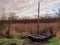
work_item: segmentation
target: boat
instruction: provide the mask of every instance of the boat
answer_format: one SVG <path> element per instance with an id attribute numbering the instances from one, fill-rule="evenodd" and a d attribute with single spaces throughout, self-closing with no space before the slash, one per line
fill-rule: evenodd
<path id="1" fill-rule="evenodd" d="M 27 38 L 34 42 L 39 42 L 46 41 L 52 37 L 53 37 L 53 35 L 51 31 L 47 31 L 46 33 L 36 35 L 32 35 L 30 34 Z"/>

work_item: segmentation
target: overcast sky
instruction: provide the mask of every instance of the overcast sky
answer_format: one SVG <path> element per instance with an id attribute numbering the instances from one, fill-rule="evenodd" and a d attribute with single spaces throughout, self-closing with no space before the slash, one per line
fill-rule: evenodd
<path id="1" fill-rule="evenodd" d="M 38 2 L 38 0 L 0 0 L 0 12 L 2 8 L 4 8 L 6 13 L 12 12 L 16 12 L 18 16 L 19 15 L 21 16 L 26 15 L 24 16 L 31 15 L 37 15 Z M 60 8 L 60 0 L 39 0 L 40 2 L 40 14 L 46 13 L 47 11 L 52 12 L 52 9 L 58 10 L 56 9 Z"/>

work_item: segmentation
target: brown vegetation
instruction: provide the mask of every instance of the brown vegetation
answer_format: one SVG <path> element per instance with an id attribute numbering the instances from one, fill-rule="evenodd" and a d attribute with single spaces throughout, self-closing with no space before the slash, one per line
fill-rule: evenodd
<path id="1" fill-rule="evenodd" d="M 41 23 L 39 24 L 39 30 L 37 30 L 37 23 L 10 23 L 10 27 L 9 24 L 6 23 L 5 25 L 7 25 L 5 26 L 7 28 L 6 30 L 4 29 L 3 31 L 0 31 L 0 32 L 3 32 L 4 33 L 4 32 L 7 32 L 8 29 L 8 25 L 10 29 L 9 29 L 10 30 L 10 34 L 13 37 L 15 36 L 15 37 L 18 37 L 18 35 L 20 35 L 20 34 L 22 35 L 21 33 L 23 33 L 23 32 L 28 32 L 26 33 L 27 36 L 27 33 L 30 33 L 30 34 L 37 34 L 37 33 L 42 33 L 43 31 L 48 31 L 51 28 L 53 30 L 53 33 L 57 35 L 57 37 L 60 37 L 60 24 L 58 22 L 54 22 L 52 23 L 51 21 L 50 23 Z M 0 25 L 0 27 L 2 26 Z M 1 30 L 1 28 L 0 29 Z M 3 31 L 5 31 L 3 32 Z M 3 25 L 4 26 L 4 25 Z M 25 35 L 25 34 L 24 35 Z"/>
<path id="2" fill-rule="evenodd" d="M 12 38 L 16 38 L 28 35 L 29 34 L 34 34 L 41 33 L 45 31 L 45 32 L 49 30 L 50 29 L 54 30 L 53 31 L 54 36 L 56 33 L 57 37 L 60 37 L 60 26 L 59 21 L 54 21 L 56 22 L 52 22 L 46 23 L 48 22 L 40 23 L 39 26 L 39 30 L 37 30 L 37 23 L 28 23 L 30 22 L 26 23 L 17 23 L 19 22 L 13 23 L 2 23 L 2 25 L 0 23 L 0 27 L 2 27 L 3 29 L 3 31 L 1 31 L 0 32 L 3 32 L 6 37 L 6 33 L 8 31 L 10 32 L 8 33 L 7 34 L 9 34 Z M 1 26 L 3 25 L 3 27 Z M 3 28 L 4 26 L 5 28 Z M 27 21 L 26 20 L 26 22 L 27 22 Z M 5 31 L 5 29 L 6 29 L 6 30 Z M 1 33 L 1 34 L 2 34 L 3 33 Z M 1 28 L 0 29 L 1 30 Z"/>

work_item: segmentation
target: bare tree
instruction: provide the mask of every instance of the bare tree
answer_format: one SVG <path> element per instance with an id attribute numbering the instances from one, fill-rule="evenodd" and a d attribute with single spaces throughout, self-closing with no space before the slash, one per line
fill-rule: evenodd
<path id="1" fill-rule="evenodd" d="M 15 12 L 11 12 L 9 15 L 9 20 L 17 20 L 18 16 L 17 17 Z"/>
<path id="2" fill-rule="evenodd" d="M 1 19 L 0 21 L 1 21 L 0 23 L 0 36 L 4 36 L 6 32 L 7 29 L 7 24 L 5 22 L 3 22 L 4 20 L 6 20 L 6 17 L 5 17 L 6 15 L 5 15 L 5 9 L 3 7 L 1 12 L 1 18 L 0 19 Z M 2 21 L 3 20 L 3 21 Z"/>
<path id="3" fill-rule="evenodd" d="M 1 20 L 6 20 L 6 17 L 5 8 L 2 8 L 1 15 Z"/>
<path id="4" fill-rule="evenodd" d="M 6 33 L 6 37 L 9 38 L 11 37 L 10 31 L 11 27 L 11 21 L 17 20 L 18 16 L 17 17 L 15 12 L 11 12 L 9 15 L 8 20 L 9 21 L 8 24 L 8 31 Z"/>
<path id="5" fill-rule="evenodd" d="M 58 18 L 60 18 L 60 9 L 57 10 L 59 11 L 55 11 L 53 8 L 53 12 L 54 11 L 57 16 L 58 14 Z"/>
<path id="6" fill-rule="evenodd" d="M 60 28 L 60 9 L 58 9 L 58 11 L 53 10 L 58 17 L 57 18 L 57 22 Z"/>

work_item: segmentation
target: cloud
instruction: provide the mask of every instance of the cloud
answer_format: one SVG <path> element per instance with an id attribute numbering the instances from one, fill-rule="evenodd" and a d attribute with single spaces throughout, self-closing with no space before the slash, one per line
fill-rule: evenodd
<path id="1" fill-rule="evenodd" d="M 30 11 L 39 9 L 38 8 L 38 0 L 0 0 L 0 9 L 3 8 L 5 8 L 6 12 L 16 11 L 18 13 L 22 13 L 20 14 L 25 13 L 27 12 L 28 13 Z M 43 9 L 52 5 L 56 5 L 55 4 L 60 2 L 60 0 L 40 0 L 40 9 Z"/>
<path id="2" fill-rule="evenodd" d="M 2 9 L 3 7 L 7 10 L 18 10 L 23 11 L 28 9 L 31 5 L 31 3 L 32 5 L 35 0 L 0 0 L 1 4 L 0 2 L 1 5 L 0 6 Z M 21 8 L 21 9 L 20 10 L 20 8 Z"/>
<path id="3" fill-rule="evenodd" d="M 49 7 L 53 5 L 53 6 L 58 3 L 60 3 L 60 0 L 40 0 L 40 9 L 45 9 L 43 8 Z M 38 0 L 35 0 L 35 3 L 34 0 L 32 4 L 29 4 L 32 6 L 28 7 L 27 7 L 21 10 L 26 10 L 28 11 L 23 11 L 21 12 L 26 12 L 34 10 L 37 10 L 38 8 Z M 29 6 L 29 5 L 28 4 L 28 6 Z"/>
<path id="4" fill-rule="evenodd" d="M 44 0 L 40 5 L 40 9 L 44 9 L 42 8 L 48 7 L 52 5 L 54 5 L 60 2 L 60 0 Z"/>

